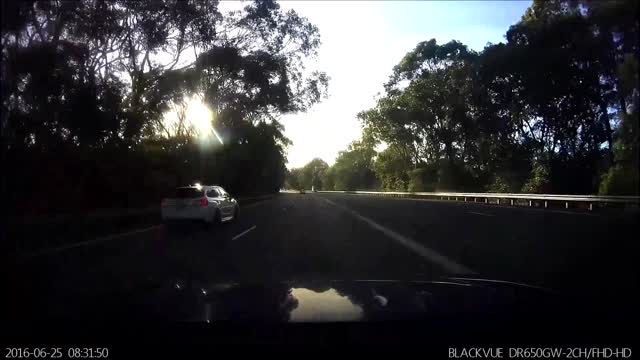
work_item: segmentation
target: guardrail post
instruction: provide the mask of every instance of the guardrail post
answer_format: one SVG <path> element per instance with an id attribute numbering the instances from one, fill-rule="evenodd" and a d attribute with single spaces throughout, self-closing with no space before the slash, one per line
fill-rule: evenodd
<path id="1" fill-rule="evenodd" d="M 548 200 L 545 200 L 544 203 L 544 207 L 547 208 L 547 204 L 548 206 L 547 201 Z"/>
<path id="2" fill-rule="evenodd" d="M 569 207 L 569 202 L 565 202 L 565 208 L 568 209 Z"/>
<path id="3" fill-rule="evenodd" d="M 488 203 L 488 198 L 485 198 L 485 203 Z"/>
<path id="4" fill-rule="evenodd" d="M 532 200 L 529 200 L 529 207 L 532 207 Z"/>
<path id="5" fill-rule="evenodd" d="M 495 199 L 497 200 L 496 204 L 499 205 L 500 205 L 500 199 L 498 198 L 499 199 Z"/>
<path id="6" fill-rule="evenodd" d="M 464 201 L 466 202 L 467 201 L 467 197 L 464 197 Z"/>
<path id="7" fill-rule="evenodd" d="M 593 209 L 593 203 L 589 203 L 589 210 L 592 211 Z"/>
<path id="8" fill-rule="evenodd" d="M 477 198 L 475 196 L 474 199 L 474 203 L 477 202 Z"/>
<path id="9" fill-rule="evenodd" d="M 514 200 L 512 198 L 510 201 L 511 206 L 515 205 L 514 204 Z"/>

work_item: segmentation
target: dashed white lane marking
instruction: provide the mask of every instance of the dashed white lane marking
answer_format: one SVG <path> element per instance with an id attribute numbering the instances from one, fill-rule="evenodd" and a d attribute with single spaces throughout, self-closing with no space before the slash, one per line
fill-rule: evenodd
<path id="1" fill-rule="evenodd" d="M 541 209 L 538 211 L 546 211 L 551 213 L 555 213 L 569 215 L 585 216 L 596 217 L 602 217 L 602 215 L 589 213 L 581 212 L 576 212 L 557 210 L 549 210 Z"/>
<path id="2" fill-rule="evenodd" d="M 411 239 L 397 233 L 381 225 L 370 219 L 365 217 L 350 209 L 325 198 L 320 197 L 325 201 L 347 212 L 376 230 L 380 231 L 388 237 L 402 245 L 431 262 L 436 264 L 449 273 L 467 273 L 465 274 L 476 273 L 465 266 L 458 264 L 433 250 L 422 245 Z"/>
<path id="3" fill-rule="evenodd" d="M 133 235 L 150 231 L 155 230 L 161 227 L 163 225 L 155 225 L 147 228 L 138 229 L 123 233 L 115 234 L 110 235 L 86 241 L 43 250 L 21 256 L 23 258 L 29 258 L 41 255 L 49 254 L 83 246 L 93 245 L 99 243 L 117 239 Z"/>
<path id="4" fill-rule="evenodd" d="M 232 240 L 235 240 L 245 235 L 256 228 L 256 226 L 255 225 L 250 228 L 233 237 Z"/>
<path id="5" fill-rule="evenodd" d="M 468 211 L 468 213 L 477 215 L 491 217 L 495 216 L 496 215 L 490 214 L 489 214 L 477 212 Z"/>

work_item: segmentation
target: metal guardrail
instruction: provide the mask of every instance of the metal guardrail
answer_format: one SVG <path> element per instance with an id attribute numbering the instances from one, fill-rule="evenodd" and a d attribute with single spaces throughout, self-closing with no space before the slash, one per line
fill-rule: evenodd
<path id="1" fill-rule="evenodd" d="M 493 193 L 469 193 L 447 192 L 386 192 L 364 191 L 316 191 L 320 193 L 340 193 L 370 195 L 397 197 L 412 197 L 445 200 L 470 201 L 477 202 L 478 199 L 483 199 L 485 203 L 489 203 L 489 200 L 495 200 L 495 204 L 501 204 L 501 200 L 506 200 L 510 201 L 510 205 L 514 205 L 514 201 L 522 200 L 528 201 L 529 206 L 533 206 L 533 202 L 542 201 L 546 209 L 550 202 L 564 202 L 565 208 L 569 208 L 569 203 L 583 203 L 588 204 L 589 210 L 593 210 L 594 204 L 606 204 L 610 203 L 615 204 L 633 205 L 637 206 L 640 202 L 640 197 L 636 196 L 609 196 L 587 195 L 540 194 Z"/>

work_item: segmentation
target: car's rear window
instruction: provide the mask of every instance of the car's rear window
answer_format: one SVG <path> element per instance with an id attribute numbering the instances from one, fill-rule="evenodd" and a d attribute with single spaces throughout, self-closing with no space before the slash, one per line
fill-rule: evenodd
<path id="1" fill-rule="evenodd" d="M 203 197 L 204 193 L 202 189 L 192 188 L 177 188 L 173 194 L 173 198 L 196 198 Z"/>

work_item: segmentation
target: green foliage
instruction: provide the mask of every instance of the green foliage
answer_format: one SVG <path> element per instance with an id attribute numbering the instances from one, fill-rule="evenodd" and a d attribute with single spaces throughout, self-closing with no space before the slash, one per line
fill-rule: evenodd
<path id="1" fill-rule="evenodd" d="M 2 107 L 12 118 L 7 129 L 17 144 L 69 141 L 95 146 L 107 141 L 129 141 L 152 136 L 162 128 L 162 116 L 171 106 L 194 93 L 203 94 L 205 100 L 225 123 L 231 118 L 257 121 L 282 113 L 302 111 L 319 100 L 325 93 L 328 79 L 323 72 L 303 72 L 303 59 L 315 55 L 319 42 L 318 29 L 293 11 L 283 12 L 274 1 L 259 1 L 249 4 L 242 10 L 225 14 L 219 13 L 217 2 L 183 1 L 178 2 L 166 0 L 149 3 L 123 1 L 103 2 L 45 2 L 17 4 L 10 0 L 3 17 L 15 19 L 2 29 L 3 61 L 3 89 L 8 96 Z M 185 52 L 197 54 L 194 63 L 184 63 Z M 18 121 L 27 109 L 32 122 Z M 37 131 L 41 125 L 54 131 Z M 76 120 L 90 117 L 93 121 Z"/>
<path id="2" fill-rule="evenodd" d="M 625 167 L 617 165 L 609 169 L 609 170 L 603 177 L 599 187 L 599 194 L 604 195 L 639 195 L 640 175 L 637 167 L 633 168 Z"/>
<path id="3" fill-rule="evenodd" d="M 328 190 L 330 191 L 335 190 L 335 171 L 333 167 L 329 167 L 324 173 L 322 179 L 322 190 Z"/>
<path id="4" fill-rule="evenodd" d="M 376 180 L 373 168 L 373 158 L 375 154 L 372 144 L 365 141 L 355 141 L 350 145 L 348 150 L 340 152 L 335 163 L 331 169 L 334 182 L 334 188 L 337 190 L 355 190 L 372 189 L 376 187 Z"/>
<path id="5" fill-rule="evenodd" d="M 632 54 L 624 54 L 624 58 L 622 63 L 618 65 L 617 72 L 618 76 L 620 80 L 620 90 L 624 95 L 628 96 L 633 94 L 633 90 L 638 87 L 639 78 L 639 74 L 640 70 L 638 62 L 638 58 Z"/>
<path id="6" fill-rule="evenodd" d="M 327 190 L 328 186 L 325 182 L 326 178 L 326 174 L 329 168 L 329 166 L 321 159 L 315 158 L 301 168 L 293 169 L 289 172 L 290 180 L 288 183 L 292 189 L 305 190 L 311 190 L 312 188 L 316 190 Z"/>
<path id="7" fill-rule="evenodd" d="M 396 191 L 403 192 L 408 190 L 407 182 L 399 178 L 393 181 L 385 190 L 390 191 Z"/>
<path id="8" fill-rule="evenodd" d="M 638 9 L 639 1 L 629 0 L 603 2 L 563 0 L 540 1 L 536 0 L 520 21 L 508 30 L 505 43 L 489 45 L 479 54 L 456 41 L 438 45 L 434 39 L 421 42 L 398 63 L 385 87 L 386 92 L 373 107 L 357 114 L 369 136 L 390 145 L 377 158 L 374 168 L 383 188 L 389 190 L 406 186 L 410 189 L 428 188 L 421 173 L 412 169 L 426 167 L 434 170 L 435 190 L 472 191 L 585 192 L 594 194 L 598 189 L 598 178 L 612 163 L 622 167 L 606 177 L 608 182 L 622 174 L 633 174 L 632 169 L 638 166 L 637 155 L 637 131 L 626 131 L 624 127 L 633 127 L 637 120 L 625 120 L 630 109 L 638 109 L 638 23 L 627 9 Z"/>
<path id="9" fill-rule="evenodd" d="M 512 186 L 504 177 L 500 176 L 495 176 L 493 182 L 488 185 L 486 189 L 487 192 L 500 193 L 511 193 L 513 192 L 513 188 Z"/>
<path id="10" fill-rule="evenodd" d="M 311 186 L 308 188 L 312 188 L 318 190 L 324 189 L 324 185 L 322 182 L 325 173 L 329 167 L 327 163 L 317 157 L 309 163 L 304 167 L 305 178 L 308 179 Z"/>
<path id="11" fill-rule="evenodd" d="M 288 189 L 298 190 L 302 190 L 305 188 L 302 186 L 301 177 L 301 169 L 292 169 L 287 172 L 286 176 L 285 187 Z"/>
<path id="12" fill-rule="evenodd" d="M 426 169 L 415 169 L 408 172 L 409 179 L 408 190 L 410 192 L 416 192 L 427 191 L 424 183 L 424 179 L 426 171 Z"/>
<path id="13" fill-rule="evenodd" d="M 551 193 L 550 171 L 546 165 L 538 164 L 533 167 L 529 180 L 523 185 L 522 190 L 523 193 Z"/>
<path id="14" fill-rule="evenodd" d="M 391 146 L 386 149 L 377 155 L 374 165 L 374 171 L 381 184 L 382 189 L 390 191 L 402 191 L 406 190 L 409 179 L 408 171 L 413 167 L 410 160 L 402 150 L 402 149 L 396 146 Z"/>
<path id="15" fill-rule="evenodd" d="M 617 139 L 614 146 L 614 152 L 616 163 L 602 178 L 599 188 L 599 193 L 605 195 L 638 195 L 640 191 L 640 177 L 638 169 L 640 162 L 640 143 L 639 139 L 640 121 L 637 112 L 623 116 L 623 123 L 619 130 Z"/>

